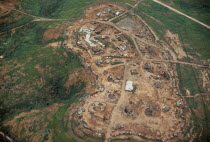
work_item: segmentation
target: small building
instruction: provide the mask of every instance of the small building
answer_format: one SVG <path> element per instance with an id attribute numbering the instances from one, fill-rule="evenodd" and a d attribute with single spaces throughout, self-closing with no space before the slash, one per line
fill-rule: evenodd
<path id="1" fill-rule="evenodd" d="M 108 14 L 108 10 L 104 10 L 106 11 L 103 11 L 103 14 Z"/>
<path id="2" fill-rule="evenodd" d="M 88 39 L 85 39 L 85 40 L 91 47 L 95 47 L 96 46 L 93 42 Z"/>
<path id="3" fill-rule="evenodd" d="M 96 60 L 95 63 L 97 66 L 101 66 L 102 63 L 103 65 L 103 61 L 99 59 L 100 60 Z"/>
<path id="4" fill-rule="evenodd" d="M 79 115 L 83 113 L 85 111 L 83 107 L 79 107 L 77 111 L 77 112 Z"/>
<path id="5" fill-rule="evenodd" d="M 116 37 L 118 41 L 122 41 L 122 38 L 121 37 L 117 35 Z"/>
<path id="6" fill-rule="evenodd" d="M 138 73 L 136 69 L 134 70 L 132 70 L 130 71 L 131 75 L 137 75 Z"/>
<path id="7" fill-rule="evenodd" d="M 101 86 L 99 91 L 102 92 L 104 92 L 105 88 L 104 86 Z"/>
<path id="8" fill-rule="evenodd" d="M 123 51 L 127 50 L 126 49 L 126 46 L 119 46 L 118 48 Z"/>
<path id="9" fill-rule="evenodd" d="M 149 72 L 153 72 L 153 69 L 151 65 L 150 64 L 146 64 L 142 67 Z"/>
<path id="10" fill-rule="evenodd" d="M 117 16 L 121 13 L 117 11 L 115 14 Z"/>
<path id="11" fill-rule="evenodd" d="M 113 81 L 113 80 L 112 76 L 108 76 L 107 79 L 109 82 Z"/>
<path id="12" fill-rule="evenodd" d="M 103 53 L 103 50 L 101 48 L 97 47 L 93 47 L 92 50 L 92 54 L 95 55 L 99 55 Z"/>
<path id="13" fill-rule="evenodd" d="M 104 21 L 108 21 L 109 19 L 110 18 L 106 17 L 102 20 Z"/>
<path id="14" fill-rule="evenodd" d="M 165 106 L 161 109 L 165 112 L 168 112 L 170 109 L 170 107 Z"/>
<path id="15" fill-rule="evenodd" d="M 77 44 L 78 46 L 82 45 L 81 42 L 78 41 Z"/>
<path id="16" fill-rule="evenodd" d="M 102 13 L 98 13 L 95 15 L 99 17 L 101 14 Z"/>
<path id="17" fill-rule="evenodd" d="M 116 124 L 114 128 L 116 130 L 123 128 L 124 128 L 124 125 L 122 124 Z"/>
<path id="18" fill-rule="evenodd" d="M 90 31 L 95 31 L 95 29 L 93 28 L 89 28 Z"/>
<path id="19" fill-rule="evenodd" d="M 154 85 L 156 88 L 161 88 L 161 82 L 155 82 Z"/>
<path id="20" fill-rule="evenodd" d="M 183 105 L 183 103 L 182 99 L 178 100 L 177 100 L 176 104 L 179 108 L 179 106 Z"/>
<path id="21" fill-rule="evenodd" d="M 133 81 L 128 81 L 126 82 L 125 91 L 127 91 L 132 92 L 134 89 L 133 85 Z"/>
<path id="22" fill-rule="evenodd" d="M 169 73 L 165 72 L 162 72 L 162 76 L 167 80 L 170 80 L 170 76 Z"/>
<path id="23" fill-rule="evenodd" d="M 112 62 L 110 60 L 106 60 L 105 62 L 106 64 L 110 64 Z"/>

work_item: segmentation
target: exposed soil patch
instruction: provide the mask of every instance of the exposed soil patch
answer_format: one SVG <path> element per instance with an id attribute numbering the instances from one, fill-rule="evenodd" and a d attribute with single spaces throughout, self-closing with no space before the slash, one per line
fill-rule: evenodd
<path id="1" fill-rule="evenodd" d="M 176 140 L 175 136 L 185 131 L 190 117 L 189 111 L 185 111 L 186 103 L 179 94 L 179 90 L 175 72 L 176 68 L 175 64 L 157 62 L 153 63 L 142 60 L 135 60 L 142 57 L 146 58 L 155 58 L 165 60 L 169 60 L 173 59 L 171 53 L 160 44 L 156 42 L 155 37 L 147 26 L 135 16 L 129 17 L 122 19 L 115 25 L 99 17 L 104 13 L 105 17 L 109 15 L 108 12 L 114 9 L 111 5 L 99 5 L 88 10 L 87 18 L 68 28 L 67 33 L 68 39 L 65 43 L 67 49 L 72 51 L 81 56 L 84 62 L 85 67 L 91 70 L 95 77 L 95 88 L 90 88 L 94 91 L 79 108 L 73 117 L 74 121 L 78 122 L 79 130 L 74 126 L 78 134 L 90 134 L 98 137 L 105 136 L 107 142 L 113 138 L 125 138 L 127 135 L 138 140 L 164 141 L 169 140 Z M 69 80 L 77 81 L 78 75 L 71 75 Z M 134 33 L 137 41 L 137 46 L 135 46 L 134 38 L 130 38 Z M 140 55 L 137 51 L 140 46 Z"/>
<path id="2" fill-rule="evenodd" d="M 169 44 L 170 44 L 170 45 L 174 50 L 178 56 L 179 59 L 186 57 L 187 57 L 187 56 L 185 52 L 182 47 L 182 45 L 177 34 L 174 34 L 169 31 L 167 31 L 165 36 L 166 36 L 167 39 Z"/>
<path id="3" fill-rule="evenodd" d="M 10 131 L 12 135 L 18 139 L 28 139 L 29 141 L 33 141 L 33 140 L 37 141 L 41 141 L 46 133 L 50 139 L 53 139 L 49 137 L 53 136 L 52 135 L 52 131 L 49 129 L 50 130 L 46 130 L 46 129 L 49 124 L 48 122 L 51 120 L 53 115 L 58 109 L 63 104 L 52 104 L 54 105 L 45 108 L 41 110 L 33 110 L 29 112 L 25 112 L 21 113 L 13 118 L 13 119 L 4 123 L 4 126 L 11 126 L 12 129 Z"/>
<path id="4" fill-rule="evenodd" d="M 61 30 L 59 29 L 48 29 L 48 31 L 47 29 L 43 35 L 43 41 L 48 41 L 53 39 L 57 39 L 60 35 L 61 34 Z"/>

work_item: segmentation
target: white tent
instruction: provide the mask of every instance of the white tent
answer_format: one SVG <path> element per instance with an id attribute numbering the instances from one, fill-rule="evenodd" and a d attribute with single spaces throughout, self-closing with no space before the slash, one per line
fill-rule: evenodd
<path id="1" fill-rule="evenodd" d="M 132 81 L 128 81 L 126 82 L 125 91 L 129 91 L 129 92 L 133 91 L 134 87 L 133 86 L 133 82 Z"/>

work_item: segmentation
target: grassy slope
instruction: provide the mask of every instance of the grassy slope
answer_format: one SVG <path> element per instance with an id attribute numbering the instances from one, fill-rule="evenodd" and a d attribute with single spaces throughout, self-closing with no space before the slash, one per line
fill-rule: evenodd
<path id="1" fill-rule="evenodd" d="M 3 77 L 2 82 L 4 88 L 0 97 L 0 101 L 4 102 L 1 106 L 1 115 L 5 117 L 10 115 L 14 113 L 18 113 L 23 111 L 27 111 L 32 109 L 46 106 L 51 104 L 55 102 L 58 102 L 69 99 L 70 96 L 80 91 L 84 87 L 83 83 L 72 86 L 73 90 L 65 91 L 64 85 L 72 69 L 81 68 L 82 66 L 78 57 L 70 53 L 67 53 L 63 47 L 57 49 L 53 49 L 50 47 L 43 47 L 48 43 L 53 41 L 45 41 L 43 43 L 42 38 L 43 32 L 47 29 L 50 23 L 32 23 L 22 28 L 17 30 L 15 34 L 11 35 L 9 34 L 2 38 L 2 42 L 1 43 L 3 47 L 1 51 L 5 57 L 1 62 L 1 65 L 6 68 Z M 54 41 L 59 41 L 63 39 L 62 38 L 59 38 Z"/>
<path id="2" fill-rule="evenodd" d="M 4 59 L 0 60 L 1 67 L 3 78 L 1 78 L 1 89 L 2 89 L 0 97 L 0 124 L 7 119 L 11 118 L 21 112 L 29 111 L 33 109 L 42 108 L 50 105 L 54 103 L 58 102 L 68 103 L 68 100 L 72 98 L 73 95 L 78 93 L 84 88 L 85 84 L 80 82 L 71 86 L 72 87 L 68 90 L 63 86 L 72 70 L 76 68 L 82 68 L 82 66 L 79 58 L 71 53 L 67 53 L 65 49 L 62 47 L 56 49 L 46 46 L 48 44 L 52 42 L 63 41 L 62 37 L 55 39 L 47 41 L 43 41 L 43 34 L 47 29 L 51 29 L 51 27 L 55 27 L 58 25 L 62 25 L 62 22 L 32 22 L 16 30 L 13 34 L 10 32 L 1 35 L 0 44 L 0 55 L 4 55 Z M 9 15 L 0 18 L 4 19 L 9 17 L 11 21 L 10 23 L 1 23 L 1 31 L 8 31 L 13 28 L 21 25 L 30 22 L 31 18 L 32 17 L 24 16 L 19 20 L 11 20 L 18 14 L 13 12 Z M 72 17 L 76 17 L 77 13 L 73 11 L 69 13 Z M 42 5 L 38 4 L 36 7 L 32 1 L 28 2 L 37 9 L 37 7 Z"/>
<path id="3" fill-rule="evenodd" d="M 202 26 L 189 19 L 174 12 L 152 1 L 145 1 L 141 2 L 136 10 L 136 11 L 153 29 L 163 40 L 166 30 L 169 30 L 174 33 L 178 34 L 184 44 L 184 48 L 188 55 L 191 55 L 200 59 L 208 59 L 210 56 L 210 47 L 209 49 L 210 41 L 209 39 L 210 35 L 210 30 L 209 30 Z M 196 52 L 201 54 L 202 56 L 203 57 L 196 56 Z M 154 18 L 160 21 L 161 22 L 157 22 L 156 20 L 152 19 Z"/>
<path id="4" fill-rule="evenodd" d="M 208 0 L 159 0 L 161 1 L 167 4 L 168 4 L 173 7 L 182 12 L 199 20 L 202 22 L 206 23 L 206 24 L 210 25 L 210 1 Z"/>
<path id="5" fill-rule="evenodd" d="M 194 22 L 184 17 L 173 12 L 162 6 L 151 1 L 142 1 L 136 11 L 152 28 L 156 32 L 160 38 L 164 40 L 165 31 L 168 30 L 172 31 L 174 33 L 178 34 L 181 39 L 182 43 L 184 43 L 184 48 L 188 55 L 191 55 L 197 58 L 197 63 L 201 59 L 209 59 L 210 55 L 210 49 L 209 47 L 210 43 L 209 39 L 210 35 L 210 31 Z M 202 132 L 204 128 L 202 137 L 198 137 L 195 141 L 201 142 L 209 140 L 208 133 L 208 127 L 209 113 L 208 104 L 205 100 L 207 99 L 203 97 L 198 97 L 194 98 L 188 98 L 186 99 L 190 108 L 192 112 L 192 118 L 195 128 L 192 130 L 197 133 Z M 190 90 L 192 96 L 198 93 L 202 93 L 206 92 L 199 83 L 198 75 L 200 71 L 189 66 L 177 65 L 177 71 L 179 76 L 180 84 L 180 88 L 183 95 L 186 95 L 185 87 Z M 195 52 L 201 53 L 202 57 L 196 56 Z M 195 113 L 199 111 L 201 116 L 197 113 Z M 185 60 L 191 61 L 189 58 Z"/>
<path id="6" fill-rule="evenodd" d="M 133 5 L 135 5 L 135 2 L 131 0 L 111 0 L 109 1 L 116 2 L 120 2 L 127 3 Z"/>
<path id="7" fill-rule="evenodd" d="M 56 18 L 63 19 L 61 18 L 72 19 L 77 19 L 82 15 L 85 8 L 86 8 L 95 2 L 105 1 L 103 0 L 18 0 L 21 2 L 21 6 L 24 11 L 31 14 L 42 17 L 52 18 Z M 128 3 L 134 5 L 135 3 L 130 0 L 110 0 L 108 1 L 119 2 L 123 2 Z"/>
<path id="8" fill-rule="evenodd" d="M 69 99 L 73 102 L 76 100 L 74 95 L 81 91 L 84 87 L 84 83 L 80 82 L 71 86 L 69 90 L 64 89 L 64 84 L 72 70 L 76 68 L 82 68 L 79 58 L 71 53 L 67 53 L 63 47 L 56 49 L 46 46 L 48 44 L 52 42 L 63 41 L 62 37 L 53 40 L 43 41 L 43 33 L 47 30 L 62 24 L 62 22 L 31 22 L 32 18 L 28 16 L 19 14 L 13 11 L 0 19 L 9 18 L 11 22 L 1 23 L 1 32 L 10 31 L 0 35 L 0 55 L 4 55 L 4 59 L 1 59 L 0 62 L 3 78 L 1 78 L 2 92 L 0 96 L 0 124 L 2 124 L 5 120 L 10 119 L 22 112 L 29 111 L 35 109 L 44 108 L 52 104 L 61 102 L 67 104 L 54 114 L 55 115 L 49 127 L 53 130 L 56 130 L 53 137 L 56 142 L 61 138 L 65 140 L 69 140 L 69 138 L 63 136 L 64 130 L 62 126 L 62 121 L 66 108 L 66 106 L 70 105 Z M 21 7 L 16 6 L 16 8 L 37 16 L 49 18 L 66 18 L 75 19 L 82 15 L 83 11 L 88 5 L 92 4 L 97 0 L 23 0 L 19 0 L 21 3 Z M 10 30 L 23 25 L 25 25 L 12 33 Z M 22 18 L 17 20 L 13 20 L 16 15 L 22 16 Z M 127 2 L 132 3 L 130 0 L 124 0 Z M 121 0 L 114 0 L 119 1 Z"/>
<path id="9" fill-rule="evenodd" d="M 194 126 L 193 132 L 198 133 L 203 133 L 201 137 L 197 137 L 195 141 L 201 142 L 205 141 L 209 141 L 209 128 L 208 124 L 210 117 L 210 110 L 207 108 L 210 106 L 208 101 L 208 96 L 196 96 L 198 97 L 194 97 L 186 98 L 186 100 L 190 109 L 191 109 L 192 114 L 191 119 L 193 122 L 193 123 L 189 129 L 193 126 Z M 199 84 L 200 80 L 199 79 L 200 70 L 198 69 L 196 69 L 190 66 L 181 65 L 177 64 L 177 69 L 179 80 L 179 84 L 181 92 L 183 96 L 187 96 L 186 93 L 186 89 L 188 89 L 189 90 L 191 94 L 189 95 L 194 96 L 200 93 L 204 93 L 208 94 L 207 91 L 202 88 L 202 84 Z"/>
<path id="10" fill-rule="evenodd" d="M 7 56 L 5 59 L 0 61 L 2 66 L 9 68 L 9 71 L 5 74 L 12 77 L 4 81 L 4 83 L 8 83 L 6 87 L 8 87 L 7 89 L 0 98 L 1 102 L 6 102 L 6 104 L 2 103 L 1 110 L 1 114 L 5 114 L 6 111 L 10 117 L 10 112 L 16 111 L 16 113 L 32 109 L 38 107 L 43 107 L 57 101 L 61 101 L 58 96 L 64 91 L 62 86 L 55 87 L 57 83 L 58 85 L 63 83 L 71 69 L 77 67 L 81 67 L 77 57 L 70 54 L 66 57 L 61 56 L 57 56 L 57 54 L 62 55 L 66 50 L 60 49 L 54 51 L 50 48 L 41 48 L 52 40 L 44 43 L 41 40 L 43 33 L 52 23 L 32 23 L 20 29 L 14 34 L 11 36 L 9 32 L 5 37 L 1 39 L 1 46 L 3 47 L 0 52 Z M 209 57 L 209 51 L 207 47 L 209 43 L 207 38 L 209 35 L 209 31 L 194 23 L 158 5 L 153 5 L 148 0 L 147 4 L 151 4 L 153 8 L 141 5 L 140 6 L 141 10 L 139 14 L 148 22 L 159 35 L 163 38 L 165 29 L 169 29 L 173 32 L 178 33 L 182 38 L 183 42 L 189 43 L 194 49 L 186 47 L 188 53 L 196 51 L 201 52 L 205 58 Z M 74 18 L 81 14 L 86 5 L 95 1 L 75 0 L 67 1 L 63 0 L 59 1 L 46 1 L 34 0 L 22 0 L 22 6 L 25 11 L 34 15 L 52 18 Z M 21 20 L 10 22 L 12 23 L 3 23 L 0 30 L 5 31 L 23 24 L 30 22 L 32 18 L 24 16 Z M 192 93 L 194 94 L 199 92 L 199 88 L 194 88 L 191 86 L 196 86 L 196 82 L 194 76 L 187 76 L 180 85 L 182 89 L 184 86 L 191 87 Z M 46 79 L 46 83 L 42 88 L 36 87 L 39 85 L 33 83 L 41 78 Z M 38 65 L 42 68 L 51 67 L 52 70 L 45 70 L 45 72 L 41 74 L 34 66 Z M 149 14 L 163 22 L 163 25 L 159 24 L 143 13 L 141 11 L 142 11 Z M 45 92 L 52 89 L 54 90 L 52 94 L 58 94 L 57 98 L 53 96 L 51 100 L 48 93 Z M 58 60 L 65 60 L 68 65 L 62 65 L 58 64 Z M 25 98 L 25 92 L 22 90 L 27 90 L 28 87 L 33 89 L 27 94 L 27 98 Z M 19 84 L 23 84 L 15 92 L 10 91 L 15 88 Z M 11 13 L 10 18 L 14 17 L 17 14 Z M 81 83 L 81 87 L 72 90 L 79 90 L 83 87 Z M 53 77 L 58 77 L 58 80 L 52 80 Z M 128 0 L 124 0 L 124 2 L 133 3 Z M 184 70 L 186 68 L 182 66 L 180 70 Z M 193 70 L 186 67 L 191 73 Z M 63 82 L 58 82 L 62 77 Z M 73 62 L 67 62 L 69 58 Z M 30 57 L 32 57 L 32 60 L 27 61 Z M 49 78 L 49 72 L 51 72 L 51 76 Z M 12 101 L 16 103 L 8 104 Z M 116 2 L 121 0 L 112 0 Z M 26 74 L 27 76 L 22 75 L 22 73 Z M 18 64 L 22 64 L 20 68 Z M 192 82 L 186 81 L 188 80 L 192 80 Z M 202 51 L 199 49 L 205 49 Z M 32 95 L 34 99 L 31 99 Z M 68 93 L 75 94 L 70 92 Z"/>
<path id="11" fill-rule="evenodd" d="M 11 20 L 10 22 L 0 22 L 0 27 L 4 27 L 2 28 L 0 28 L 0 33 L 2 32 L 6 32 L 12 29 L 26 24 L 32 21 L 32 18 L 28 16 L 23 16 L 23 14 L 17 13 L 13 11 L 8 14 L 4 16 L 0 17 L 0 20 L 3 19 L 1 20 L 6 19 Z M 15 16 L 21 16 L 22 18 L 18 20 L 13 20 Z"/>
<path id="12" fill-rule="evenodd" d="M 85 8 L 89 5 L 96 1 L 97 0 L 18 0 L 21 2 L 21 6 L 24 11 L 31 14 L 42 17 L 51 18 L 67 18 L 69 19 L 74 18 L 78 18 L 78 16 L 80 16 Z"/>
<path id="13" fill-rule="evenodd" d="M 77 141 L 72 138 L 70 138 L 67 134 L 68 129 L 67 128 L 65 125 L 64 121 L 65 117 L 65 113 L 70 105 L 72 104 L 70 103 L 74 103 L 79 100 L 77 99 L 80 98 L 82 95 L 78 96 L 75 96 L 64 105 L 65 106 L 60 107 L 58 111 L 56 112 L 55 113 L 53 117 L 52 121 L 50 121 L 50 123 L 48 127 L 49 128 L 54 130 L 54 133 L 53 138 L 54 142 L 61 142 L 59 141 L 66 142 L 75 142 Z"/>
<path id="14" fill-rule="evenodd" d="M 202 87 L 202 84 L 199 84 L 200 80 L 198 80 L 200 72 L 199 69 L 196 69 L 190 66 L 188 66 L 177 64 L 177 71 L 179 78 L 179 82 L 181 87 L 180 89 L 183 96 L 187 96 L 186 93 L 186 89 L 188 89 L 190 91 L 190 95 L 194 96 L 195 95 L 199 93 L 205 93 L 205 91 Z"/>

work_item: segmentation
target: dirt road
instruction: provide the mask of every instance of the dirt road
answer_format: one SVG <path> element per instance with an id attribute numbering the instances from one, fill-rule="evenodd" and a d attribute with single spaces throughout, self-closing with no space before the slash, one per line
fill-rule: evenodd
<path id="1" fill-rule="evenodd" d="M 112 26 L 121 32 L 125 34 L 130 36 L 134 43 L 136 42 L 135 41 L 134 39 L 138 40 L 148 45 L 153 47 L 157 47 L 157 48 L 159 47 L 154 44 L 149 42 L 137 37 L 134 35 L 130 33 L 129 32 L 122 29 L 115 24 L 111 22 L 108 21 L 108 22 L 96 20 L 94 20 L 92 21 L 98 22 L 104 24 L 106 24 Z M 172 60 L 168 60 L 154 59 L 140 59 L 138 60 L 142 60 L 150 62 L 165 62 L 174 63 L 188 65 L 194 66 L 200 68 L 205 68 L 207 67 L 200 64 L 196 64 L 187 62 Z M 139 52 L 140 56 L 141 55 L 141 51 L 140 53 L 138 46 L 135 44 L 138 52 Z"/>
<path id="2" fill-rule="evenodd" d="M 5 8 L 12 10 L 13 10 L 22 14 L 35 18 L 34 22 L 35 21 L 64 21 L 75 20 L 73 19 L 54 19 L 41 17 L 30 14 L 20 10 L 14 9 L 16 8 L 9 7 L 2 5 L 0 5 L 0 7 Z"/>
<path id="3" fill-rule="evenodd" d="M 187 62 L 179 61 L 172 60 L 168 60 L 154 59 L 143 59 L 144 61 L 157 62 L 165 62 L 174 63 L 188 65 L 194 66 L 200 68 L 205 68 L 207 67 L 199 64 L 197 64 Z"/>
<path id="4" fill-rule="evenodd" d="M 132 7 L 132 8 L 128 10 L 127 10 L 123 13 L 109 20 L 110 21 L 112 21 L 130 12 L 135 8 L 138 6 L 139 2 L 138 2 L 133 6 Z M 131 6 L 131 5 L 127 3 L 127 4 Z"/>
<path id="5" fill-rule="evenodd" d="M 137 50 L 140 56 L 140 57 L 144 57 L 143 56 L 137 43 L 135 38 L 132 37 L 132 39 L 134 43 L 135 47 Z"/>
<path id="6" fill-rule="evenodd" d="M 209 29 L 210 29 L 210 25 L 209 27 L 208 25 L 203 23 L 200 21 L 196 19 L 181 12 L 163 3 L 157 0 L 152 0 L 155 2 L 173 11 L 188 18 L 189 19 L 190 19 L 199 24 Z"/>
<path id="7" fill-rule="evenodd" d="M 116 67 L 120 66 L 125 65 L 125 66 L 121 89 L 121 95 L 119 98 L 119 99 L 112 112 L 112 115 L 110 119 L 110 124 L 108 127 L 108 129 L 106 135 L 105 134 L 106 138 L 105 141 L 108 142 L 112 137 L 112 129 L 119 117 L 119 113 L 117 113 L 122 105 L 126 103 L 124 102 L 129 99 L 126 98 L 127 95 L 124 89 L 125 88 L 126 80 L 130 79 L 129 78 L 129 63 L 131 62 L 126 62 L 125 60 L 124 64 L 114 65 L 110 67 L 106 67 L 101 71 L 99 72 L 103 72 L 106 70 Z M 134 43 L 137 50 L 140 55 L 140 57 L 141 58 L 132 60 L 132 62 L 138 61 L 157 62 L 161 62 L 176 63 L 180 64 L 189 65 L 197 67 L 203 68 L 204 66 L 192 63 L 185 62 L 173 60 L 154 59 L 146 59 L 141 57 L 144 57 L 140 54 L 142 54 L 136 42 L 136 40 L 138 40 L 144 43 L 153 47 L 159 47 L 153 43 L 150 42 L 137 37 L 132 33 L 131 33 L 128 31 L 124 30 L 115 24 L 109 21 L 105 22 L 104 21 L 94 20 L 88 19 L 87 21 L 83 21 L 84 23 L 87 22 L 91 22 L 95 21 L 96 22 L 105 24 L 113 27 L 122 33 L 129 35 Z M 58 20 L 62 21 L 67 20 L 71 20 L 69 19 L 53 19 L 40 17 L 29 14 L 19 10 L 13 9 L 14 10 L 21 13 L 26 15 L 31 16 L 36 19 L 33 21 L 51 21 Z M 93 101 L 100 101 L 100 98 L 96 99 L 89 99 L 87 102 L 90 104 L 95 102 Z M 105 89 L 101 96 L 105 96 L 105 93 L 109 90 L 109 86 L 107 85 L 105 85 Z M 90 57 L 93 61 L 93 59 L 92 55 L 89 50 L 88 51 Z M 101 82 L 100 79 L 98 80 L 99 84 Z M 138 4 L 138 3 L 133 7 L 135 8 Z M 88 113 L 88 111 L 85 111 L 85 113 Z"/>
<path id="8" fill-rule="evenodd" d="M 122 29 L 115 24 L 110 21 L 104 22 L 106 21 L 93 20 L 89 20 L 92 21 L 93 21 L 105 24 L 112 26 L 121 32 L 130 36 L 135 44 L 136 47 L 139 54 L 141 55 L 141 53 L 135 40 L 135 39 L 140 41 L 148 45 L 153 47 L 157 47 L 158 49 L 158 46 L 153 43 L 151 43 L 136 36 L 130 33 L 129 32 Z M 53 19 L 40 17 L 30 14 L 24 12 L 10 7 L 8 7 L 1 5 L 0 7 L 11 9 L 18 12 L 32 17 L 35 18 L 33 21 L 54 21 L 71 20 L 73 19 Z M 201 68 L 205 68 L 205 66 L 192 63 L 185 62 L 179 61 L 167 60 L 151 59 L 144 59 L 145 61 L 158 62 L 165 62 L 176 63 L 180 64 L 189 65 Z M 158 1 L 159 0 L 153 0 L 153 1 L 158 3 L 178 13 L 181 13 L 181 15 L 183 15 L 189 18 L 189 17 L 193 19 L 199 23 L 199 22 L 203 24 L 203 23 L 191 17 L 184 14 L 175 9 L 170 7 L 163 3 Z M 132 8 L 132 9 L 136 7 L 137 6 L 139 2 Z M 210 27 L 207 25 L 205 26 L 209 27 L 210 30 Z M 21 27 L 24 26 L 23 24 Z M 125 12 L 126 13 L 130 11 Z"/>
<path id="9" fill-rule="evenodd" d="M 168 63 L 166 62 L 171 63 L 180 64 L 193 66 L 199 68 L 206 68 L 208 67 L 198 64 L 190 63 L 181 61 L 171 60 L 156 59 L 152 59 L 138 58 L 140 59 L 136 59 L 129 62 L 137 61 L 141 61 L 154 62 L 164 62 Z"/>
<path id="10" fill-rule="evenodd" d="M 119 108 L 123 105 L 121 104 L 124 104 L 125 96 L 126 95 L 124 90 L 126 82 L 128 75 L 128 63 L 123 64 L 125 65 L 124 73 L 123 77 L 124 75 L 122 82 L 121 91 L 121 95 L 119 99 L 112 112 L 112 115 L 110 120 L 111 124 L 110 122 L 108 129 L 107 130 L 105 141 L 106 142 L 110 142 L 112 135 L 111 137 L 112 131 L 112 129 L 114 126 L 115 121 L 113 120 L 118 120 L 118 116 L 119 118 L 117 111 L 118 113 Z"/>

